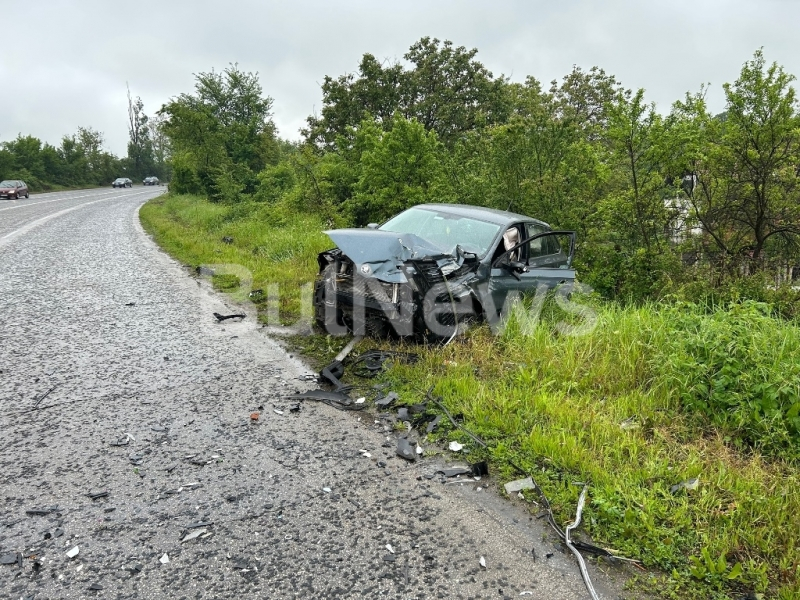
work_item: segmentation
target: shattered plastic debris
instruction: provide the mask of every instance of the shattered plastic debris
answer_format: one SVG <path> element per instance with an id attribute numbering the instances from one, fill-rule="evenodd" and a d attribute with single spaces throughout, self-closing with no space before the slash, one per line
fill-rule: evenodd
<path id="1" fill-rule="evenodd" d="M 88 494 L 88 497 L 92 499 L 92 500 L 96 500 L 100 498 L 106 497 L 109 495 L 109 491 L 99 491 L 97 492 L 92 492 Z"/>
<path id="2" fill-rule="evenodd" d="M 0 556 L 0 565 L 10 565 L 14 564 L 18 562 L 18 557 L 22 556 L 18 553 L 11 553 Z"/>
<path id="3" fill-rule="evenodd" d="M 29 509 L 25 511 L 27 515 L 34 516 L 44 516 L 58 511 L 59 510 L 57 506 L 50 507 L 36 508 Z"/>
<path id="4" fill-rule="evenodd" d="M 506 493 L 510 495 L 510 494 L 522 491 L 528 489 L 534 489 L 535 485 L 531 477 L 526 478 L 517 480 L 506 483 L 504 487 L 505 487 Z"/>
<path id="5" fill-rule="evenodd" d="M 398 409 L 397 415 L 399 420 L 402 421 L 408 421 L 410 418 L 409 414 L 408 409 L 407 407 L 402 407 Z"/>
<path id="6" fill-rule="evenodd" d="M 209 531 L 205 528 L 199 528 L 189 533 L 181 540 L 181 544 L 187 542 L 197 538 Z"/>
<path id="7" fill-rule="evenodd" d="M 250 414 L 250 419 L 253 421 L 258 421 L 259 417 L 260 417 L 260 413 L 256 412 L 254 412 Z"/>
<path id="8" fill-rule="evenodd" d="M 520 596 L 533 595 L 533 592 L 531 591 L 523 591 L 519 594 Z"/>
<path id="9" fill-rule="evenodd" d="M 103 589 L 103 587 L 102 585 L 97 583 L 94 583 L 90 585 L 88 589 L 94 591 L 98 591 Z"/>
<path id="10" fill-rule="evenodd" d="M 391 544 L 386 544 L 385 548 L 392 554 L 395 554 L 395 552 Z"/>
<path id="11" fill-rule="evenodd" d="M 274 412 L 279 415 L 284 415 L 284 412 L 281 410 L 277 409 L 273 409 L 273 413 Z"/>
<path id="12" fill-rule="evenodd" d="M 342 410 L 362 410 L 367 405 L 363 404 L 355 404 L 350 396 L 343 392 L 339 391 L 329 391 L 321 389 L 317 389 L 287 396 L 288 399 L 297 400 L 310 400 L 319 401 Z"/>
<path id="13" fill-rule="evenodd" d="M 422 455 L 424 451 L 422 447 L 417 443 L 416 447 L 416 451 L 417 455 Z"/>
<path id="14" fill-rule="evenodd" d="M 363 404 L 366 400 L 366 398 L 365 397 L 361 397 L 355 400 L 356 405 L 357 404 Z"/>
<path id="15" fill-rule="evenodd" d="M 412 447 L 407 438 L 401 438 L 398 438 L 397 447 L 396 451 L 397 455 L 409 461 L 416 461 L 416 455 L 414 447 Z"/>
<path id="16" fill-rule="evenodd" d="M 486 461 L 482 461 L 477 463 L 470 465 L 472 470 L 472 475 L 476 477 L 481 477 L 489 475 L 488 463 Z"/>
<path id="17" fill-rule="evenodd" d="M 697 478 L 692 478 L 677 484 L 671 486 L 670 490 L 673 494 L 677 492 L 682 489 L 685 489 L 690 491 L 698 488 L 700 483 L 699 477 L 695 477 Z"/>
<path id="18" fill-rule="evenodd" d="M 637 418 L 635 416 L 627 419 L 623 420 L 620 424 L 621 429 L 625 430 L 629 430 L 638 429 L 641 425 L 637 422 Z"/>
<path id="19" fill-rule="evenodd" d="M 449 450 L 454 452 L 458 452 L 462 450 L 464 446 L 458 442 L 456 441 L 451 441 L 449 444 Z"/>
<path id="20" fill-rule="evenodd" d="M 389 392 L 386 396 L 376 399 L 375 402 L 376 406 L 383 408 L 387 408 L 399 398 L 398 394 L 395 392 Z"/>
<path id="21" fill-rule="evenodd" d="M 469 467 L 463 467 L 459 466 L 455 467 L 441 469 L 435 472 L 443 474 L 446 477 L 453 477 L 462 475 L 471 474 L 473 470 Z"/>
<path id="22" fill-rule="evenodd" d="M 75 557 L 79 554 L 79 548 L 80 547 L 76 546 L 66 552 L 67 557 L 71 559 Z"/>
<path id="23" fill-rule="evenodd" d="M 485 558 L 482 556 L 480 556 L 479 563 L 481 567 L 486 568 L 487 568 Z"/>
<path id="24" fill-rule="evenodd" d="M 442 418 L 441 415 L 436 415 L 434 419 L 427 425 L 426 432 L 427 433 L 429 434 L 433 432 L 439 424 Z"/>
<path id="25" fill-rule="evenodd" d="M 229 315 L 224 315 L 214 312 L 213 315 L 219 323 L 226 320 L 238 318 L 239 319 L 243 319 L 247 316 L 242 313 L 231 314 Z"/>
<path id="26" fill-rule="evenodd" d="M 160 563 L 162 564 L 166 564 L 170 562 L 170 560 L 167 553 L 164 553 L 159 560 Z"/>

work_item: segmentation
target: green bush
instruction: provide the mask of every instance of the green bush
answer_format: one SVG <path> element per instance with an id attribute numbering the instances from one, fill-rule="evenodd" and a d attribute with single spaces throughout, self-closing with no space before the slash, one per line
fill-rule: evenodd
<path id="1" fill-rule="evenodd" d="M 745 301 L 706 313 L 694 305 L 679 304 L 669 310 L 677 333 L 654 356 L 654 364 L 664 377 L 662 383 L 678 395 L 685 408 L 705 416 L 727 433 L 734 444 L 749 445 L 772 457 L 782 456 L 791 461 L 800 459 L 800 361 L 800 328 L 775 318 L 768 304 Z"/>

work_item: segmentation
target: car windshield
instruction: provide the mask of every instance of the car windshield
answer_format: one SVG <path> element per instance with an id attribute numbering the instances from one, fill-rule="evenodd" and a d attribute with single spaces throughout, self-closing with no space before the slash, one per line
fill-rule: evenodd
<path id="1" fill-rule="evenodd" d="M 14 181 L 7 180 L 0 182 L 0 187 L 4 188 L 11 187 L 16 187 L 16 182 Z"/>
<path id="2" fill-rule="evenodd" d="M 487 253 L 490 245 L 500 231 L 499 225 L 457 215 L 440 210 L 419 208 L 415 207 L 407 210 L 394 217 L 380 227 L 380 230 L 398 233 L 410 233 L 418 236 L 449 252 L 455 249 L 456 245 L 460 246 L 462 250 L 474 253 L 480 257 Z"/>

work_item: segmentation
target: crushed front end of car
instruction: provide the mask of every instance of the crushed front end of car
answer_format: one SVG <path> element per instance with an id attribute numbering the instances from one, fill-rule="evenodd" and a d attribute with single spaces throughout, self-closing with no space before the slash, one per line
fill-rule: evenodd
<path id="1" fill-rule="evenodd" d="M 318 326 L 334 336 L 349 333 L 376 337 L 395 336 L 412 336 L 430 340 L 445 339 L 455 334 L 459 323 L 463 323 L 475 316 L 474 285 L 478 280 L 479 263 L 475 255 L 462 252 L 457 246 L 451 255 L 418 236 L 373 229 L 340 229 L 326 232 L 338 247 L 318 255 L 319 271 L 314 290 L 315 321 Z"/>

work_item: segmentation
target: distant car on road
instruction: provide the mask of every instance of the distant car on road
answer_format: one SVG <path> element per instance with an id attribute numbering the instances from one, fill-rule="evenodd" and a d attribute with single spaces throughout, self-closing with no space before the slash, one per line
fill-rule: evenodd
<path id="1" fill-rule="evenodd" d="M 13 199 L 18 199 L 21 197 L 29 198 L 29 190 L 25 182 L 18 180 L 5 180 L 0 183 L 0 198 Z"/>
<path id="2" fill-rule="evenodd" d="M 157 185 L 159 184 L 159 180 L 156 176 L 152 176 L 150 177 L 146 177 L 143 181 L 143 185 Z"/>
<path id="3" fill-rule="evenodd" d="M 120 187 L 118 188 L 132 187 L 132 180 L 128 178 L 117 178 L 112 183 L 112 187 L 115 188 Z"/>

